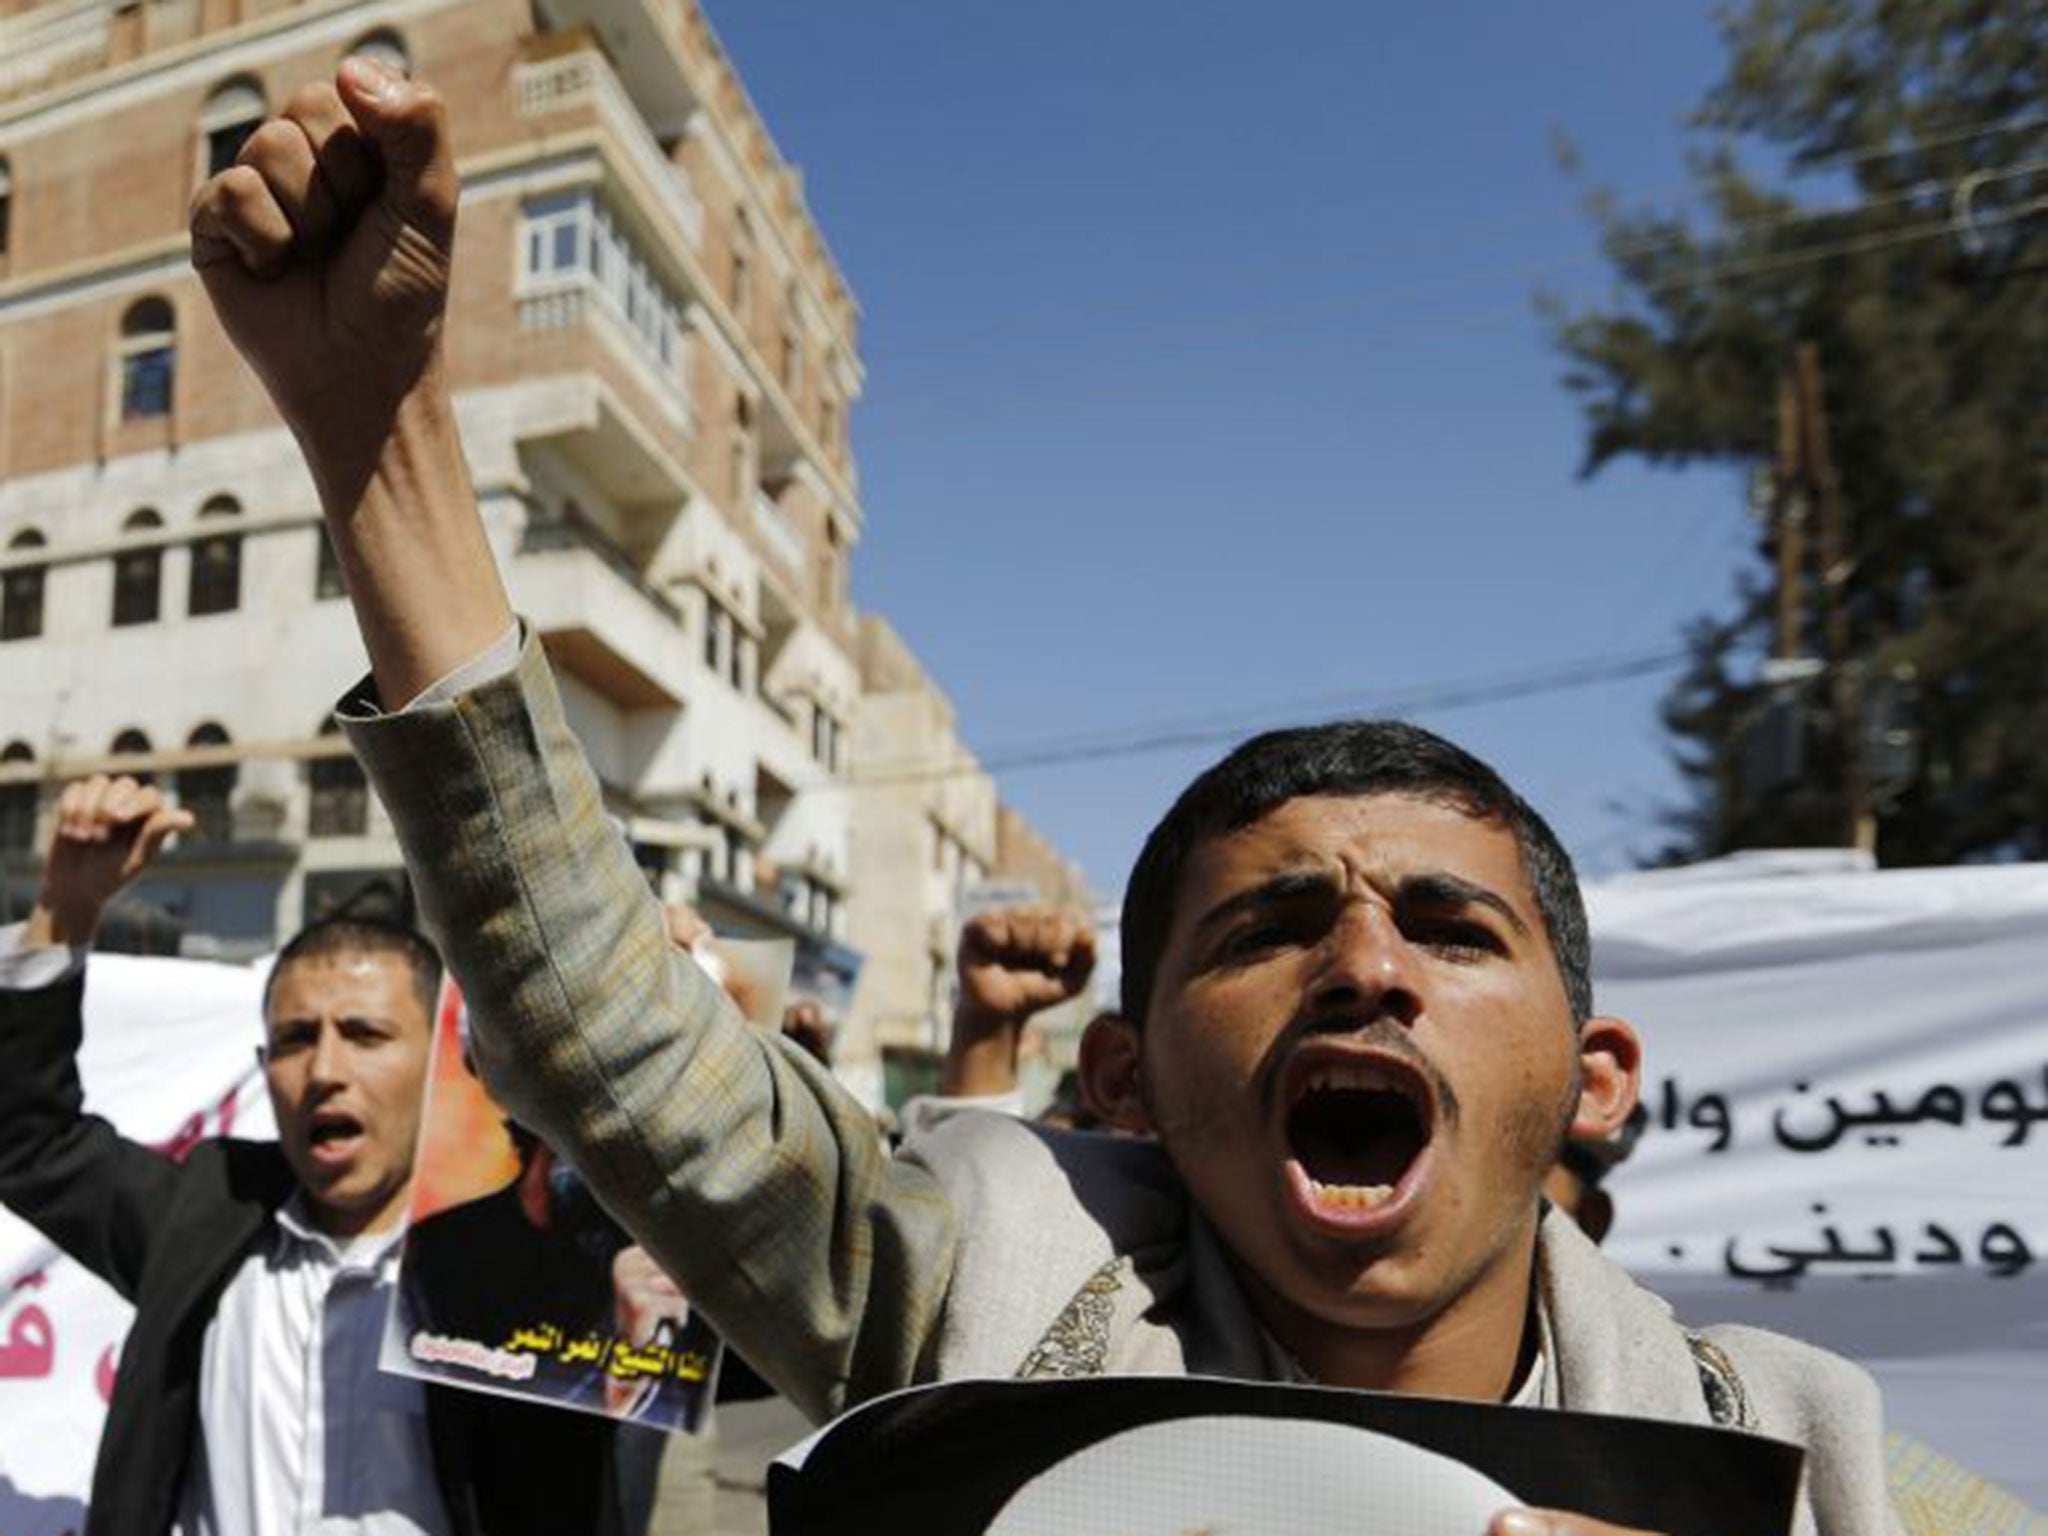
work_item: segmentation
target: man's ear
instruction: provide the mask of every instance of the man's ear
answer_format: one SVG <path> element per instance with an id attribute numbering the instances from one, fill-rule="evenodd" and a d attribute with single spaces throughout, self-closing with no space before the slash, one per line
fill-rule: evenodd
<path id="1" fill-rule="evenodd" d="M 1578 1032 L 1582 1084 L 1574 1118 L 1567 1129 L 1567 1138 L 1577 1141 L 1602 1141 L 1619 1132 L 1639 1098 L 1642 1045 L 1630 1025 L 1614 1017 L 1594 1016 L 1581 1025 Z"/>
<path id="2" fill-rule="evenodd" d="M 1082 1101 L 1097 1118 L 1119 1130 L 1142 1135 L 1151 1135 L 1153 1128 L 1144 1102 L 1140 1079 L 1142 1038 L 1138 1028 L 1118 1014 L 1100 1013 L 1091 1020 L 1080 1041 L 1077 1068 Z"/>

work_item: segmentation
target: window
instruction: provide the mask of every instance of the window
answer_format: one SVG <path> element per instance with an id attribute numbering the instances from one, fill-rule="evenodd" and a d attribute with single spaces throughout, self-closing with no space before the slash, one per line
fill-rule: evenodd
<path id="1" fill-rule="evenodd" d="M 752 691 L 755 669 L 755 642 L 752 637 L 739 630 L 735 622 L 735 643 L 732 648 L 732 654 L 729 681 L 734 688 L 743 692 Z"/>
<path id="2" fill-rule="evenodd" d="M 308 831 L 310 836 L 362 836 L 368 829 L 368 791 L 365 773 L 350 752 L 311 759 L 308 765 L 310 792 Z M 324 738 L 338 736 L 339 729 L 332 715 L 322 724 L 319 734 Z"/>
<path id="3" fill-rule="evenodd" d="M 707 595 L 707 610 L 704 646 L 704 660 L 706 667 L 715 672 L 722 669 L 724 657 L 730 645 L 730 619 L 724 609 Z"/>
<path id="4" fill-rule="evenodd" d="M 152 545 L 116 554 L 115 558 L 112 625 L 122 627 L 152 623 L 160 617 L 162 549 Z M 132 513 L 123 521 L 122 532 L 128 536 L 146 537 L 163 528 L 163 521 L 155 511 L 145 508 Z"/>
<path id="5" fill-rule="evenodd" d="M 128 728 L 117 734 L 110 747 L 110 755 L 120 756 L 147 755 L 152 749 L 148 736 L 138 729 Z M 154 774 L 146 770 L 134 770 L 131 775 L 143 784 L 154 783 Z"/>
<path id="6" fill-rule="evenodd" d="M 233 611 L 239 606 L 241 559 L 241 535 L 237 532 L 214 532 L 197 539 L 192 546 L 188 612 L 197 616 Z M 208 501 L 198 514 L 203 524 L 212 520 L 214 525 L 239 516 L 240 507 L 231 497 L 218 496 Z"/>
<path id="7" fill-rule="evenodd" d="M 781 344 L 780 376 L 785 389 L 793 399 L 801 391 L 805 359 L 803 338 L 804 312 L 801 292 L 793 280 L 785 287 Z"/>
<path id="8" fill-rule="evenodd" d="M 183 769 L 176 774 L 176 792 L 180 805 L 195 816 L 195 825 L 188 839 L 197 844 L 224 844 L 233 840 L 231 801 L 239 771 L 232 762 L 224 765 Z M 187 743 L 192 748 L 225 747 L 231 742 L 226 730 L 210 722 L 194 730 Z"/>
<path id="9" fill-rule="evenodd" d="M 729 296 L 731 304 L 743 325 L 747 323 L 752 301 L 752 267 L 753 235 L 750 216 L 744 207 L 736 207 L 734 212 L 729 281 Z"/>
<path id="10" fill-rule="evenodd" d="M 124 421 L 164 417 L 172 412 L 175 378 L 175 318 L 170 304 L 159 296 L 140 299 L 125 312 L 120 327 L 119 357 L 121 386 L 120 417 Z"/>
<path id="11" fill-rule="evenodd" d="M 201 126 L 206 146 L 206 177 L 212 177 L 232 166 L 243 145 L 267 115 L 267 106 L 261 88 L 252 80 L 244 78 L 231 81 L 219 87 L 209 96 L 201 118 Z"/>
<path id="12" fill-rule="evenodd" d="M 44 548 L 45 540 L 37 530 L 25 529 L 14 535 L 6 547 L 11 562 L 0 574 L 0 641 L 35 638 L 42 633 L 44 618 L 44 596 L 47 567 L 41 563 L 13 564 L 29 551 Z"/>
<path id="13" fill-rule="evenodd" d="M 316 601 L 345 597 L 346 589 L 330 533 L 323 521 L 316 525 L 317 546 L 315 593 Z"/>
<path id="14" fill-rule="evenodd" d="M 535 199 L 524 205 L 520 253 L 522 286 L 550 288 L 577 284 L 593 291 L 608 312 L 623 322 L 635 342 L 666 377 L 678 376 L 683 306 L 611 214 L 587 192 L 579 191 Z"/>
<path id="15" fill-rule="evenodd" d="M 11 227 L 11 205 L 12 187 L 10 163 L 5 156 L 0 156 L 0 258 L 4 258 L 9 250 Z"/>
<path id="16" fill-rule="evenodd" d="M 410 77 L 412 69 L 409 53 L 400 35 L 390 28 L 378 28 L 358 39 L 347 51 L 347 56 L 371 59 L 402 76 Z"/>
<path id="17" fill-rule="evenodd" d="M 735 507 L 743 510 L 753 489 L 752 452 L 754 421 L 751 404 L 744 395 L 736 395 L 734 400 L 732 433 L 729 443 L 728 479 L 730 496 Z"/>
<path id="18" fill-rule="evenodd" d="M 840 407 L 836 396 L 828 387 L 821 390 L 818 402 L 818 432 L 820 443 L 827 453 L 836 453 L 838 448 L 837 439 Z"/>
<path id="19" fill-rule="evenodd" d="M 38 803 L 38 791 L 35 782 L 10 782 L 0 786 L 0 853 L 21 853 L 34 851 Z M 25 742 L 13 741 L 0 751 L 0 766 L 13 767 L 34 763 L 34 752 Z"/>

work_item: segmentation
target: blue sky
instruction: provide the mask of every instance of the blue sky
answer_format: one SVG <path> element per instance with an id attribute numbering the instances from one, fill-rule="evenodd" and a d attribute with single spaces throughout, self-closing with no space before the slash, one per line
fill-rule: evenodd
<path id="1" fill-rule="evenodd" d="M 1751 535 L 1732 473 L 1612 467 L 1591 483 L 1577 478 L 1584 434 L 1531 301 L 1539 285 L 1590 301 L 1610 291 L 1574 186 L 1553 164 L 1553 131 L 1571 135 L 1590 174 L 1637 202 L 1683 197 L 1682 118 L 1718 72 L 1719 55 L 1706 4 L 1592 0 L 1564 6 L 1221 0 L 708 0 L 707 8 L 784 153 L 804 168 L 810 204 L 863 305 L 867 395 L 852 419 L 868 526 L 853 567 L 856 601 L 886 614 L 953 696 L 967 741 L 993 764 L 1048 742 L 1134 736 L 1153 724 L 1252 728 L 1359 708 L 1415 690 L 1672 647 L 1687 616 L 1724 605 Z M 1550 816 L 1589 874 L 1621 867 L 1656 841 L 1653 807 L 1677 793 L 1654 715 L 1663 677 L 1413 716 L 1483 754 Z M 1144 833 L 1186 781 L 1227 747 L 1216 742 L 1002 774 L 1002 791 L 1115 895 Z"/>

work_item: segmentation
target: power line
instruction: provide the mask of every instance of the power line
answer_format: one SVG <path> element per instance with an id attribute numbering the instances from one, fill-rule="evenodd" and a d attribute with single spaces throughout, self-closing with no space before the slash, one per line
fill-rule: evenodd
<path id="1" fill-rule="evenodd" d="M 1955 233 L 2016 222 L 2048 207 L 2048 198 L 2037 198 L 2016 208 L 1979 215 L 1966 221 L 1952 214 L 1899 229 L 1819 243 L 1768 256 L 1738 259 L 1722 263 L 1704 262 L 1689 272 L 1682 272 L 1643 285 L 1648 292 L 1659 293 L 1667 290 L 1787 270 L 1847 255 L 1904 245 Z"/>
<path id="2" fill-rule="evenodd" d="M 1888 158 L 1896 158 L 1987 137 L 2048 127 L 2048 113 L 2039 113 L 2002 122 L 1991 122 L 1986 120 L 1931 135 L 1917 137 L 1905 145 L 1875 145 L 1862 149 L 1846 149 L 1793 161 L 1798 168 L 1805 169 L 1842 163 L 1861 164 Z"/>
<path id="3" fill-rule="evenodd" d="M 1716 238 L 1725 241 L 1802 224 L 1859 217 L 1896 205 L 1925 200 L 1939 194 L 1952 201 L 1970 182 L 1982 186 L 2048 169 L 2048 159 L 2034 158 L 1991 172 L 1974 172 L 1954 178 L 1928 178 L 1885 196 L 1819 206 L 1787 209 L 1783 212 L 1730 222 L 1715 233 Z M 1608 253 L 1613 259 L 1624 260 L 1684 247 L 1689 242 L 1686 236 L 1667 236 L 1616 245 Z"/>
<path id="4" fill-rule="evenodd" d="M 1068 737 L 991 754 L 986 761 L 969 760 L 901 766 L 844 781 L 823 781 L 807 789 L 856 789 L 923 783 L 976 774 L 998 775 L 1087 761 L 1098 761 L 1239 739 L 1276 721 L 1343 715 L 1371 716 L 1439 713 L 1483 704 L 1543 696 L 1666 672 L 1690 658 L 1688 649 L 1667 647 L 1631 655 L 1595 658 L 1459 682 L 1372 694 L 1350 691 L 1292 700 L 1226 719 L 1213 715 L 1160 722 L 1093 739 Z"/>

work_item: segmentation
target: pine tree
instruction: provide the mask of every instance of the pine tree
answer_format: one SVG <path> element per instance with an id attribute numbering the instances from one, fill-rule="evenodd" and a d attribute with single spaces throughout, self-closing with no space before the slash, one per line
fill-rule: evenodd
<path id="1" fill-rule="evenodd" d="M 2048 156 L 2048 10 L 2016 0 L 1750 0 L 1721 12 L 1727 71 L 1690 118 L 1697 213 L 1622 209 L 1603 193 L 1588 199 L 1619 293 L 1607 310 L 1548 313 L 1587 421 L 1586 474 L 1624 455 L 1674 467 L 1706 461 L 1767 469 L 1775 453 L 1779 383 L 1801 343 L 1817 349 L 1846 525 L 1844 669 L 1865 728 L 1908 726 L 1907 747 L 1876 791 L 1880 859 L 1895 864 L 2048 856 Z M 1700 857 L 1747 846 L 1840 841 L 1844 754 L 1867 749 L 1843 738 L 1830 677 L 1772 689 L 1759 675 L 1773 638 L 1772 535 L 1766 526 L 1730 613 L 1702 619 L 1689 634 L 1694 663 L 1666 698 L 1662 715 L 1693 800 L 1672 813 L 1670 857 Z M 1795 692 L 1806 724 L 1804 776 L 1792 786 L 1769 782 L 1771 698 Z M 1804 634 L 1801 650 L 1825 658 L 1822 636 Z"/>

